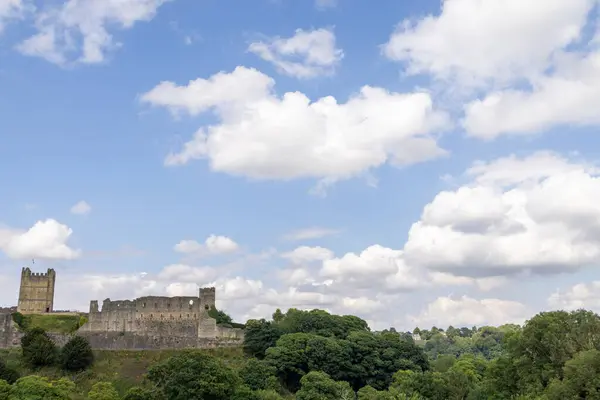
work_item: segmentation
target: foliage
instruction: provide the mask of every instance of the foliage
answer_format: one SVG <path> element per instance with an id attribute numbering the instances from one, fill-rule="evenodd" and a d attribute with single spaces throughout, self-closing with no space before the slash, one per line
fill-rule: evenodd
<path id="1" fill-rule="evenodd" d="M 88 368 L 93 364 L 94 356 L 89 341 L 85 338 L 79 336 L 75 336 L 67 342 L 61 350 L 60 357 L 61 365 L 64 370 L 75 372 L 84 370 Z"/>
<path id="2" fill-rule="evenodd" d="M 21 345 L 23 357 L 27 364 L 34 368 L 52 365 L 57 360 L 57 350 L 54 343 L 42 328 L 33 328 L 26 333 L 21 340 Z"/>
<path id="3" fill-rule="evenodd" d="M 97 382 L 92 388 L 88 394 L 88 400 L 119 400 L 119 395 L 113 385 L 109 382 Z"/>
<path id="4" fill-rule="evenodd" d="M 9 400 L 70 400 L 70 394 L 75 390 L 75 384 L 69 380 L 64 378 L 55 381 L 51 381 L 47 378 L 34 375 L 30 375 L 19 379 L 13 384 L 10 393 Z"/>
<path id="5" fill-rule="evenodd" d="M 259 320 L 249 320 L 246 324 L 246 328 L 244 338 L 244 350 L 246 354 L 259 359 L 263 359 L 265 357 L 267 349 L 274 346 L 283 333 L 278 324 L 263 319 Z"/>
<path id="6" fill-rule="evenodd" d="M 326 373 L 317 371 L 312 371 L 301 378 L 301 388 L 296 394 L 296 400 L 354 400 L 355 394 L 347 382 L 337 382 L 330 378 Z"/>
<path id="7" fill-rule="evenodd" d="M 211 307 L 208 312 L 209 316 L 215 319 L 218 325 L 219 324 L 228 324 L 230 325 L 233 321 L 231 317 L 228 314 L 221 310 L 216 309 L 215 307 Z"/>
<path id="8" fill-rule="evenodd" d="M 0 400 L 9 400 L 9 398 L 11 390 L 11 386 L 7 381 L 3 380 L 0 379 Z"/>
<path id="9" fill-rule="evenodd" d="M 18 312 L 14 312 L 13 314 L 12 312 L 12 319 L 18 327 L 20 329 L 24 331 L 28 330 L 29 321 L 22 313 Z"/>
<path id="10" fill-rule="evenodd" d="M 227 400 L 232 396 L 240 382 L 238 375 L 228 366 L 218 359 L 200 352 L 190 352 L 174 356 L 167 360 L 151 367 L 148 372 L 148 379 L 163 391 L 164 395 L 170 400 L 206 399 L 221 400 Z"/>
<path id="11" fill-rule="evenodd" d="M 280 385 L 276 375 L 277 371 L 275 367 L 261 360 L 255 359 L 250 359 L 246 364 L 239 372 L 240 377 L 244 385 L 255 391 L 264 390 L 272 390 L 276 391 L 280 389 Z"/>
<path id="12" fill-rule="evenodd" d="M 0 380 L 6 381 L 7 383 L 12 384 L 17 380 L 20 378 L 19 373 L 14 369 L 7 366 L 4 360 L 0 359 Z"/>
<path id="13" fill-rule="evenodd" d="M 421 349 L 412 342 L 402 340 L 398 333 L 391 333 L 376 335 L 366 331 L 354 331 L 348 335 L 347 339 L 338 339 L 334 337 L 325 337 L 314 334 L 300 333 L 286 334 L 277 341 L 276 346 L 267 350 L 266 360 L 277 369 L 277 374 L 288 389 L 294 391 L 299 390 L 301 378 L 311 371 L 318 370 L 326 373 L 334 379 L 349 382 L 355 391 L 368 384 L 378 389 L 387 389 L 395 372 L 402 369 L 410 369 L 418 371 L 429 370 L 429 365 L 426 357 Z"/>
<path id="14" fill-rule="evenodd" d="M 133 387 L 126 392 L 122 400 L 158 400 L 160 397 L 155 391 L 148 389 L 140 387 Z"/>

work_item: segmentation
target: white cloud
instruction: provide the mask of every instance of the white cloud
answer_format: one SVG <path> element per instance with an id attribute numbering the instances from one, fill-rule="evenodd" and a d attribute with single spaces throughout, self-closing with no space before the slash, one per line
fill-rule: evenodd
<path id="1" fill-rule="evenodd" d="M 169 154 L 165 165 L 182 165 L 194 159 L 208 158 L 212 170 L 257 179 L 287 180 L 307 177 L 321 179 L 320 186 L 361 175 L 386 163 L 398 166 L 413 164 L 435 158 L 445 154 L 431 134 L 447 125 L 446 114 L 434 110 L 431 96 L 426 93 L 393 93 L 380 88 L 365 86 L 345 103 L 339 104 L 332 95 L 312 102 L 301 92 L 289 92 L 280 97 L 273 93 L 274 80 L 258 71 L 238 66 L 232 73 L 217 73 L 208 79 L 198 79 L 185 86 L 178 86 L 171 82 L 163 82 L 140 97 L 143 102 L 166 107 L 174 112 L 186 111 L 193 116 L 212 109 L 220 119 L 220 123 L 200 128 L 180 152 Z"/>
<path id="2" fill-rule="evenodd" d="M 320 227 L 311 227 L 290 232 L 284 235 L 283 240 L 296 241 L 314 239 L 316 239 L 340 233 L 340 230 L 336 229 L 332 229 Z"/>
<path id="3" fill-rule="evenodd" d="M 183 240 L 174 246 L 174 250 L 181 253 L 203 255 L 215 255 L 235 253 L 239 250 L 239 246 L 235 241 L 228 237 L 213 234 L 208 237 L 203 244 L 200 243 L 194 240 Z"/>
<path id="4" fill-rule="evenodd" d="M 391 59 L 406 62 L 409 73 L 427 73 L 444 80 L 457 80 L 462 85 L 478 85 L 493 82 L 497 84 L 508 84 L 522 77 L 534 78 L 545 71 L 551 64 L 553 56 L 580 38 L 589 13 L 597 0 L 546 0 L 541 8 L 537 2 L 524 2 L 520 0 L 444 0 L 442 6 L 441 13 L 436 16 L 430 15 L 414 23 L 405 19 L 383 47 L 385 55 Z"/>
<path id="5" fill-rule="evenodd" d="M 404 257 L 409 264 L 418 267 L 448 272 L 461 276 L 485 277 L 521 273 L 529 271 L 544 273 L 575 270 L 600 261 L 600 204 L 594 200 L 600 197 L 600 180 L 597 170 L 584 163 L 576 163 L 545 151 L 520 160 L 512 157 L 485 164 L 479 162 L 467 173 L 473 178 L 472 182 L 452 191 L 441 192 L 424 209 L 421 219 L 410 228 L 408 240 L 404 247 Z"/>
<path id="6" fill-rule="evenodd" d="M 457 326 L 480 326 L 489 325 L 496 326 L 508 323 L 513 323 L 522 324 L 525 320 L 531 316 L 529 311 L 525 305 L 518 302 L 491 298 L 479 300 L 465 296 L 457 298 L 445 297 L 440 297 L 429 304 L 416 316 L 409 316 L 409 320 L 414 325 L 423 328 L 428 328 L 432 326 L 437 326 L 441 328 L 445 328 L 450 325 Z"/>
<path id="7" fill-rule="evenodd" d="M 0 229 L 0 248 L 9 258 L 16 259 L 29 259 L 33 258 L 48 259 L 63 259 L 67 260 L 74 259 L 80 256 L 82 251 L 70 248 L 67 243 L 72 234 L 72 229 L 65 225 L 60 223 L 53 219 L 36 222 L 28 231 L 10 229 Z"/>
<path id="8" fill-rule="evenodd" d="M 105 60 L 106 52 L 119 46 L 113 39 L 108 27 L 115 26 L 124 29 L 131 29 L 136 22 L 151 20 L 155 15 L 158 8 L 170 0 L 67 0 L 59 7 L 51 7 L 39 12 L 36 18 L 36 27 L 38 32 L 18 45 L 18 50 L 26 55 L 40 57 L 57 64 L 65 64 L 73 58 L 78 62 L 88 64 L 99 63 Z"/>
<path id="9" fill-rule="evenodd" d="M 27 11 L 32 11 L 33 8 L 34 7 L 27 2 L 22 0 L 0 0 L 0 34 L 3 32 L 6 22 L 14 19 L 18 19 L 22 18 Z"/>
<path id="10" fill-rule="evenodd" d="M 165 281 L 174 281 L 178 283 L 204 283 L 212 280 L 217 276 L 217 272 L 214 268 L 206 267 L 194 267 L 184 264 L 173 264 L 167 266 L 157 275 L 158 279 Z"/>
<path id="11" fill-rule="evenodd" d="M 600 102 L 600 50 L 584 56 L 576 55 L 563 57 L 562 63 L 556 66 L 556 70 L 553 74 L 542 77 L 533 82 L 533 87 L 529 90 L 510 89 L 489 93 L 484 99 L 472 101 L 465 106 L 465 116 L 462 122 L 467 134 L 484 139 L 492 139 L 502 134 L 527 135 L 538 133 L 557 125 L 600 125 L 600 113 L 597 106 Z"/>
<path id="12" fill-rule="evenodd" d="M 71 213 L 78 215 L 84 215 L 89 214 L 90 210 L 91 212 L 91 207 L 87 202 L 83 201 L 79 201 L 79 202 L 72 206 L 70 210 Z"/>
<path id="13" fill-rule="evenodd" d="M 551 295 L 548 299 L 549 306 L 555 309 L 561 309 L 570 311 L 583 308 L 598 311 L 600 310 L 600 280 L 587 283 L 580 283 L 573 286 L 564 291 L 558 290 Z"/>
<path id="14" fill-rule="evenodd" d="M 331 250 L 319 246 L 313 247 L 305 246 L 301 246 L 289 252 L 284 253 L 280 256 L 287 259 L 296 264 L 309 263 L 315 261 L 322 261 L 327 260 L 332 258 L 334 254 Z"/>
<path id="15" fill-rule="evenodd" d="M 305 31 L 301 29 L 296 30 L 295 35 L 289 38 L 272 37 L 265 42 L 255 42 L 250 44 L 248 50 L 274 65 L 279 73 L 298 78 L 313 78 L 319 76 L 333 74 L 337 65 L 342 61 L 343 51 L 337 48 L 334 30 L 321 28 L 309 31 Z"/>

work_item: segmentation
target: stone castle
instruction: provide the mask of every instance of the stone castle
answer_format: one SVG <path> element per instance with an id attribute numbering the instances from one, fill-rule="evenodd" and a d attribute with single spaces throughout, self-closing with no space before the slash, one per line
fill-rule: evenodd
<path id="1" fill-rule="evenodd" d="M 218 325 L 216 320 L 208 314 L 215 308 L 216 292 L 214 287 L 200 288 L 198 296 L 165 297 L 153 296 L 142 297 L 132 300 L 123 300 L 113 301 L 105 299 L 100 310 L 97 300 L 91 300 L 87 322 L 79 328 L 76 334 L 87 338 L 94 349 L 150 349 L 173 348 L 203 348 L 237 346 L 243 342 L 244 330 L 225 325 Z M 29 268 L 23 268 L 17 311 L 24 313 L 52 313 L 56 272 L 50 268 L 46 274 L 32 273 Z M 16 327 L 12 326 L 12 321 L 5 314 L 3 325 L 0 329 L 0 347 L 6 342 L 6 347 L 10 347 L 9 342 L 15 344 Z"/>

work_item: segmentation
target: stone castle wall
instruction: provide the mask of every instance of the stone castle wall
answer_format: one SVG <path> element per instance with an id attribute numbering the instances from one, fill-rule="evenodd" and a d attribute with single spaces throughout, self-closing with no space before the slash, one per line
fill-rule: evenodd
<path id="1" fill-rule="evenodd" d="M 56 275 L 54 269 L 48 269 L 46 273 L 32 273 L 29 268 L 23 268 L 22 270 L 18 304 L 18 311 L 22 313 L 44 313 L 53 311 L 53 304 Z"/>
<path id="2" fill-rule="evenodd" d="M 216 320 L 209 316 L 209 310 L 215 307 L 215 288 L 202 288 L 198 297 L 183 296 L 179 297 L 166 297 L 148 296 L 130 300 L 112 301 L 108 299 L 104 300 L 100 309 L 97 301 L 91 301 L 88 322 L 79 329 L 78 334 L 88 338 L 94 349 L 146 349 L 169 348 L 187 348 L 194 347 L 205 348 L 240 345 L 244 337 L 243 329 L 220 326 L 216 324 Z"/>
<path id="3" fill-rule="evenodd" d="M 88 320 L 75 334 L 89 339 L 93 349 L 151 349 L 174 348 L 205 348 L 239 346 L 243 342 L 244 334 L 243 329 L 217 325 L 216 320 L 209 315 L 209 311 L 215 307 L 216 295 L 215 288 L 201 288 L 198 296 L 164 297 L 148 296 L 130 300 L 104 300 L 100 308 L 97 300 L 91 301 Z M 18 307 L 0 309 L 0 348 L 18 347 L 23 334 L 12 320 L 12 314 L 16 311 L 23 313 L 53 313 L 54 286 L 56 275 L 53 269 L 48 269 L 47 273 L 32 273 L 29 268 L 23 268 L 22 273 Z M 62 346 L 73 336 L 69 334 L 50 334 L 57 345 Z M 73 314 L 67 312 L 57 314 Z"/>

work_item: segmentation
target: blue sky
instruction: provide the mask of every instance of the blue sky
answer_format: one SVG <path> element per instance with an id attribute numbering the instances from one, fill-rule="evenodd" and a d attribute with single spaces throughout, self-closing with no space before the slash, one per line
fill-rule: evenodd
<path id="1" fill-rule="evenodd" d="M 75 1 L 0 0 L 0 268 L 1 304 L 14 305 L 20 268 L 35 259 L 35 269 L 55 268 L 58 272 L 56 308 L 87 309 L 90 299 L 129 298 L 145 295 L 188 295 L 209 284 L 217 286 L 220 305 L 240 320 L 270 315 L 276 307 L 320 308 L 363 316 L 373 327 L 492 324 L 524 320 L 543 308 L 600 307 L 596 268 L 600 260 L 600 207 L 593 200 L 600 194 L 598 126 L 600 122 L 600 35 L 597 0 L 550 0 L 542 11 L 536 1 L 458 0 L 408 2 L 380 1 L 376 7 L 359 1 L 315 2 L 310 0 L 194 1 L 183 0 Z"/>

